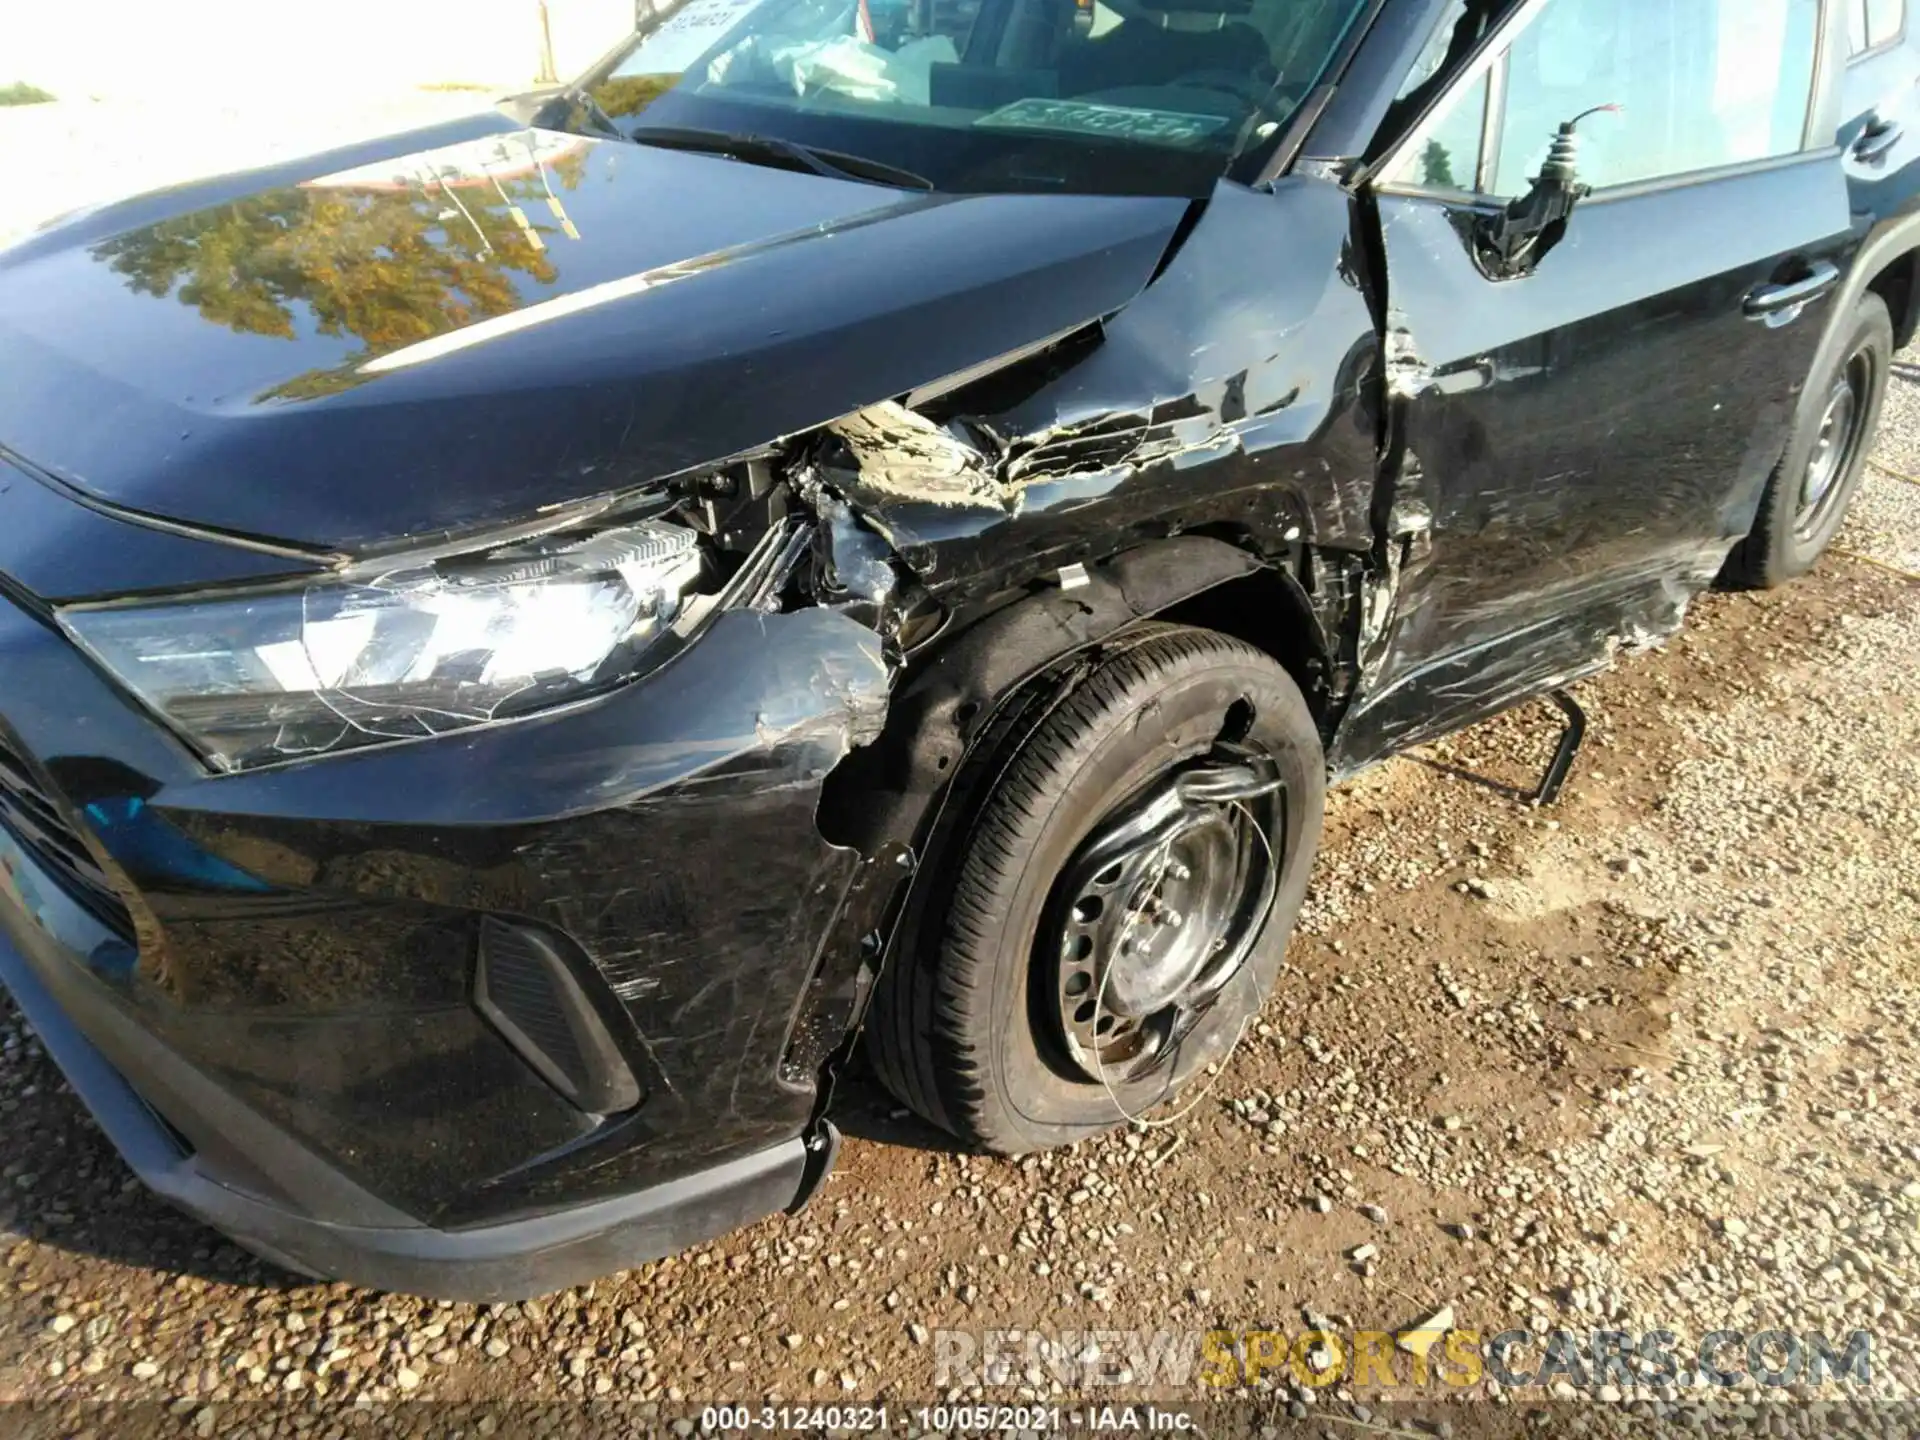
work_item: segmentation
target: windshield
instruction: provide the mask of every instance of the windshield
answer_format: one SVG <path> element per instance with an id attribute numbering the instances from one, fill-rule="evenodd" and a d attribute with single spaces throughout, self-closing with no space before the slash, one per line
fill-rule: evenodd
<path id="1" fill-rule="evenodd" d="M 580 86 L 628 134 L 669 127 L 768 137 L 873 160 L 927 177 L 945 192 L 1006 190 L 1205 195 L 1235 159 L 1270 142 L 1320 79 L 1366 0 L 685 0 L 664 3 L 622 51 Z"/>

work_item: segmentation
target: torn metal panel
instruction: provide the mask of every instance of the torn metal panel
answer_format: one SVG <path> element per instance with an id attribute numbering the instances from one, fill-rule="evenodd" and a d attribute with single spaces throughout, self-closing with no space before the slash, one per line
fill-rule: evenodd
<path id="1" fill-rule="evenodd" d="M 1432 368 L 1420 355 L 1417 340 L 1409 328 L 1406 314 L 1396 309 L 1390 309 L 1383 344 L 1388 395 L 1395 400 L 1411 400 L 1438 383 Z"/>
<path id="2" fill-rule="evenodd" d="M 943 75 L 938 120 L 983 101 L 981 125 L 893 125 L 801 107 L 792 139 L 700 128 L 722 77 L 667 89 L 601 72 L 519 125 L 462 126 L 97 210 L 0 254 L 0 440 L 20 447 L 22 541 L 0 545 L 0 748 L 13 823 L 0 826 L 2 952 L 63 996 L 29 1016 L 48 1037 L 66 1007 L 90 1074 L 117 1069 L 141 1139 L 161 1151 L 186 1077 L 212 1099 L 185 1126 L 215 1219 L 273 1195 L 274 1221 L 229 1226 L 242 1241 L 295 1259 L 402 1233 L 404 1255 L 526 1261 L 518 1280 L 618 1267 L 812 1192 L 832 1154 L 831 1073 L 893 933 L 931 935 L 927 877 L 953 874 L 994 777 L 1099 664 L 1178 625 L 1235 635 L 1298 676 L 1335 771 L 1346 772 L 1661 640 L 1748 525 L 1816 355 L 1858 336 L 1824 321 L 1874 284 L 1895 311 L 1912 308 L 1911 174 L 1864 182 L 1900 145 L 1883 114 L 1830 150 L 1585 196 L 1564 137 L 1531 195 L 1503 215 L 1381 189 L 1377 165 L 1470 63 L 1494 62 L 1511 0 L 1473 0 L 1420 61 L 1449 0 L 1356 6 L 1346 39 L 1307 83 L 1210 117 L 1096 104 L 1111 76 L 1005 108 L 981 66 Z M 1240 756 L 1272 708 L 1252 693 L 1184 733 Z M 1841 16 L 1830 6 L 1807 137 L 1833 132 Z M 588 96 L 608 85 L 669 123 L 624 137 Z M 232 1141 L 217 1119 L 242 1118 L 270 1144 Z M 571 113 L 592 137 L 543 129 Z M 1121 164 L 1113 142 L 1157 138 Z"/>
<path id="3" fill-rule="evenodd" d="M 993 464 L 977 446 L 904 405 L 889 401 L 855 413 L 826 428 L 845 445 L 862 490 L 904 501 L 943 505 L 1006 508 L 1013 492 L 999 482 Z"/>
<path id="4" fill-rule="evenodd" d="M 1346 193 L 1324 180 L 1286 180 L 1268 194 L 1223 183 L 1167 268 L 1135 302 L 1088 333 L 1083 348 L 1054 366 L 1031 356 L 913 410 L 889 402 L 827 427 L 837 446 L 821 454 L 821 477 L 885 535 L 923 582 L 944 599 L 986 593 L 1038 568 L 1111 553 L 1130 537 L 1204 526 L 1237 530 L 1271 552 L 1299 543 L 1368 550 L 1377 422 L 1371 389 L 1379 361 L 1378 335 L 1347 258 L 1352 213 Z M 1245 280 L 1254 256 L 1272 256 L 1255 286 Z"/>

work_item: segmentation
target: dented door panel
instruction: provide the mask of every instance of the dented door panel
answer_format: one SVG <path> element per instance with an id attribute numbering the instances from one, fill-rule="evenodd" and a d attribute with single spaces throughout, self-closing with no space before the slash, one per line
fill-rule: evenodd
<path id="1" fill-rule="evenodd" d="M 1826 262 L 1844 262 L 1856 245 L 1841 168 L 1826 154 L 1752 173 L 1589 200 L 1535 274 L 1493 282 L 1476 265 L 1468 238 L 1477 212 L 1430 198 L 1384 193 L 1378 203 L 1388 279 L 1388 367 L 1395 462 L 1381 510 L 1387 555 L 1358 705 L 1341 740 L 1341 764 L 1354 767 L 1604 662 L 1616 643 L 1656 638 L 1679 624 L 1687 596 L 1711 581 L 1729 549 L 1750 529 L 1763 488 L 1786 443 L 1797 402 L 1834 304 L 1831 294 L 1793 312 L 1755 318 L 1746 307 L 1751 295 Z"/>

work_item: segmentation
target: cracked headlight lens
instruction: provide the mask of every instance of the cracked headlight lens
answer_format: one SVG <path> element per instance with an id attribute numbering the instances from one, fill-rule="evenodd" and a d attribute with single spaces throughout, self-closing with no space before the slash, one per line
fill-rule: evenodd
<path id="1" fill-rule="evenodd" d="M 375 744 L 433 736 L 566 703 L 617 683 L 640 669 L 643 653 L 670 629 L 703 564 L 693 531 L 648 520 L 580 538 L 549 538 L 471 558 L 310 583 L 303 587 L 171 602 L 71 608 L 57 616 L 66 632 L 220 769 L 236 770 Z"/>

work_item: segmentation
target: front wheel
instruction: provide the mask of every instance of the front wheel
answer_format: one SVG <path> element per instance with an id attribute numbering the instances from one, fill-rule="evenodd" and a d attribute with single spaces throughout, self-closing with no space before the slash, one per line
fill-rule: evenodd
<path id="1" fill-rule="evenodd" d="M 1814 374 L 1803 402 L 1796 431 L 1763 499 L 1754 529 L 1729 558 L 1725 579 L 1747 588 L 1772 588 L 1809 572 L 1837 535 L 1867 467 L 1888 386 L 1896 339 L 1885 300 L 1870 291 L 1861 298 L 1837 361 Z"/>
<path id="2" fill-rule="evenodd" d="M 1011 752 L 985 758 L 987 787 L 957 843 L 944 881 L 881 982 L 867 1026 L 868 1048 L 884 1081 L 910 1106 L 972 1144 L 1014 1155 L 1069 1143 L 1162 1108 L 1239 1041 L 1270 989 L 1302 900 L 1321 829 L 1326 774 L 1317 726 L 1293 679 L 1263 652 L 1213 632 L 1156 624 L 1129 631 Z"/>

